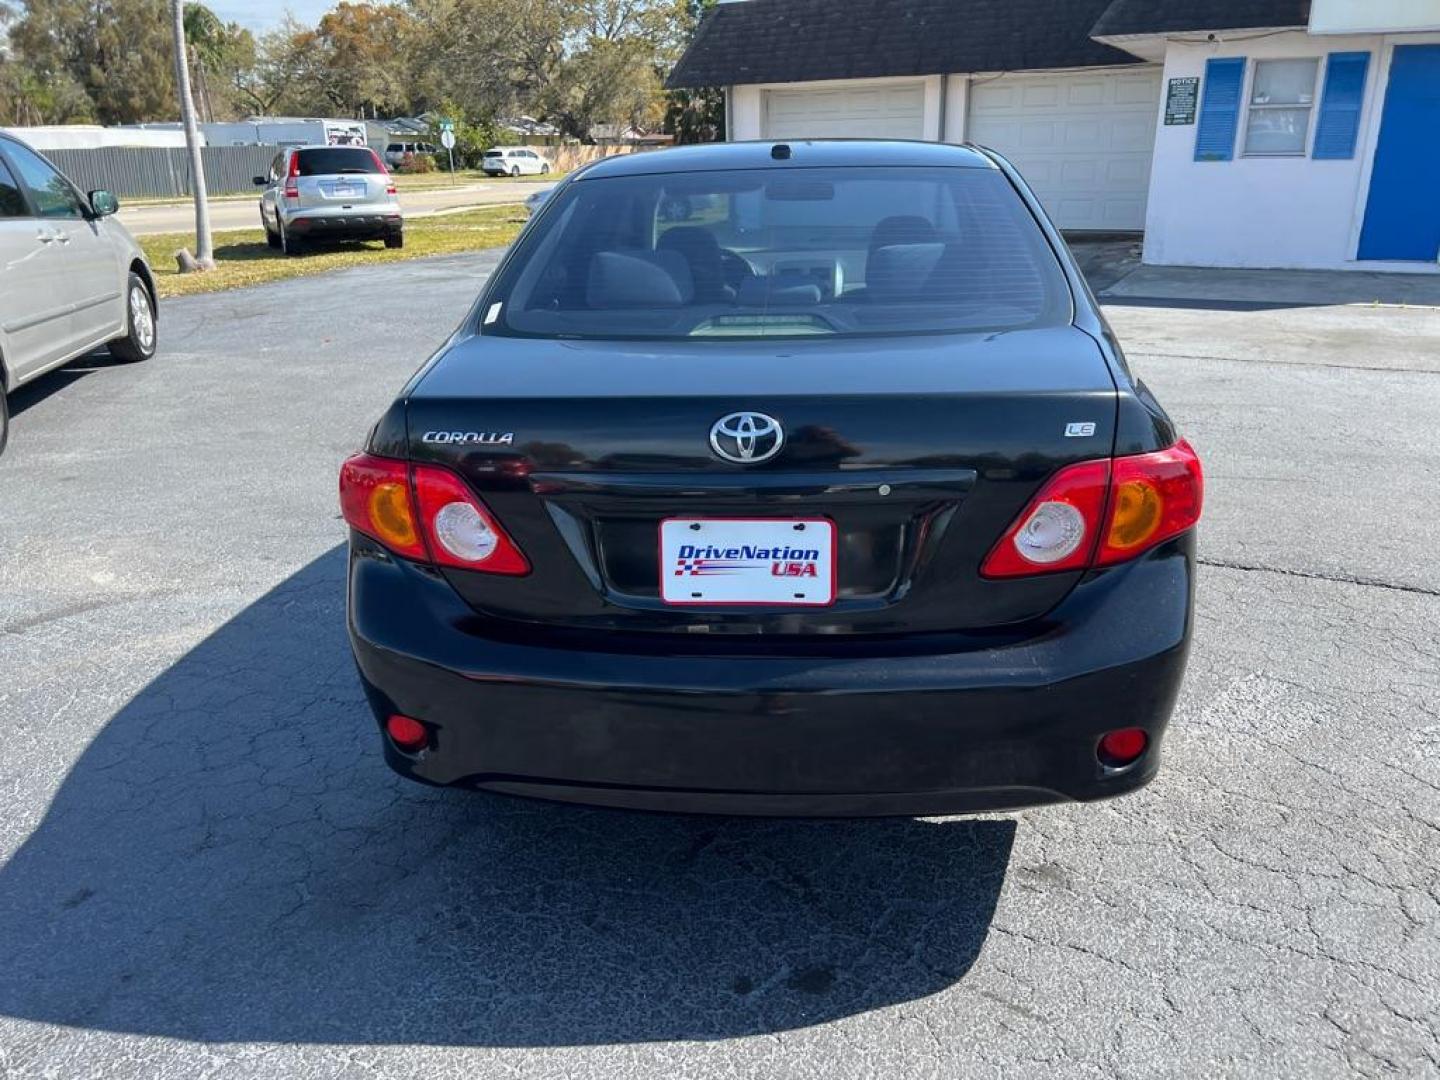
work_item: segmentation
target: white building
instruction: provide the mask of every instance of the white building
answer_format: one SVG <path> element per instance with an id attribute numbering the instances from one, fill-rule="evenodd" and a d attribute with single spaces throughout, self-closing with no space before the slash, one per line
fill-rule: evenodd
<path id="1" fill-rule="evenodd" d="M 313 145 L 366 145 L 369 137 L 366 121 L 324 118 L 276 117 L 252 117 L 244 121 L 204 123 L 200 126 L 207 143 L 213 146 L 273 145 L 286 146 Z"/>
<path id="2" fill-rule="evenodd" d="M 184 132 L 178 126 L 173 130 L 155 130 L 137 126 L 105 127 L 98 125 L 74 124 L 19 127 L 1 129 L 15 136 L 41 152 L 72 149 L 92 149 L 108 147 L 185 147 Z"/>
<path id="3" fill-rule="evenodd" d="M 975 142 L 998 149 L 1016 162 L 1062 228 L 1074 231 L 1144 231 L 1146 262 L 1177 265 L 1440 271 L 1440 0 L 1025 0 L 916 0 L 903 6 L 860 0 L 746 0 L 721 4 L 708 17 L 671 79 L 671 86 L 724 85 L 730 139 L 868 136 Z"/>

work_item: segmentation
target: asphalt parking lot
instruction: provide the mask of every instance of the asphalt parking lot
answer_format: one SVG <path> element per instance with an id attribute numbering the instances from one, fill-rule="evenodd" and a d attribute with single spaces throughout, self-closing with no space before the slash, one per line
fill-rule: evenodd
<path id="1" fill-rule="evenodd" d="M 412 262 L 169 302 L 161 312 L 161 354 L 143 366 L 113 365 L 102 353 L 19 391 L 0 485 L 0 1077 L 492 1077 L 1414 1076 L 1440 1073 L 1440 447 L 1440 309 L 1109 307 L 1129 355 L 1205 458 L 1209 482 L 1195 650 L 1159 780 L 1127 800 L 981 819 L 801 823 L 650 816 L 513 801 L 411 786 L 385 770 L 343 637 L 343 532 L 335 501 L 335 469 L 413 368 L 457 323 L 495 257 L 482 255 Z"/>

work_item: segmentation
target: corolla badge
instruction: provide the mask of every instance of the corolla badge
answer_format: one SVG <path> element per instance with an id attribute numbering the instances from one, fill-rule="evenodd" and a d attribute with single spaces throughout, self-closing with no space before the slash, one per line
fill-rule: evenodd
<path id="1" fill-rule="evenodd" d="M 781 449 L 784 443 L 784 432 L 779 422 L 766 414 L 754 412 L 736 412 L 720 418 L 711 428 L 710 443 L 715 453 L 724 460 L 740 464 L 757 464 L 773 458 Z"/>
<path id="2" fill-rule="evenodd" d="M 427 431 L 422 435 L 421 442 L 430 444 L 512 445 L 515 437 L 513 432 L 436 431 Z"/>

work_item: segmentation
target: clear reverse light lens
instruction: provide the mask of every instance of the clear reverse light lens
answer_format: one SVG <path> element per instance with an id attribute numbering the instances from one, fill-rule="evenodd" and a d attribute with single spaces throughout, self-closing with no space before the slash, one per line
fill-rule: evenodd
<path id="1" fill-rule="evenodd" d="M 1061 502 L 1044 502 L 1039 506 L 1015 535 L 1014 544 L 1018 553 L 1029 562 L 1046 565 L 1060 561 L 1075 552 L 1085 537 L 1085 522 L 1082 513 L 1074 506 Z"/>
<path id="2" fill-rule="evenodd" d="M 436 536 L 445 549 L 457 558 L 471 562 L 482 562 L 491 556 L 498 546 L 498 537 L 475 508 L 466 502 L 455 501 L 445 505 L 437 512 L 434 523 Z"/>

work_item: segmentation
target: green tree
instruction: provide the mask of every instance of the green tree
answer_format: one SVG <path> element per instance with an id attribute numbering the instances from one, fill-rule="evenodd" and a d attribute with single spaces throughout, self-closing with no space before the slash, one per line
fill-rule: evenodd
<path id="1" fill-rule="evenodd" d="M 94 122 L 93 105 L 85 88 L 64 71 L 48 79 L 43 78 L 21 59 L 0 55 L 0 126 Z"/>
<path id="2" fill-rule="evenodd" d="M 247 104 L 235 88 L 236 80 L 253 69 L 257 61 L 256 42 L 250 31 L 233 22 L 225 22 L 203 3 L 188 2 L 184 10 L 184 25 L 195 92 L 202 119 L 237 119 Z"/>
<path id="3" fill-rule="evenodd" d="M 565 133 L 586 142 L 593 141 L 593 131 L 597 125 L 613 125 L 647 130 L 660 122 L 660 81 L 653 60 L 653 50 L 648 42 L 636 37 L 612 39 L 594 37 L 567 59 L 542 96 L 542 113 Z"/>
<path id="4" fill-rule="evenodd" d="M 492 122 L 496 117 L 535 110 L 539 99 L 555 77 L 565 57 L 566 41 L 579 30 L 578 11 L 573 0 L 409 0 L 408 7 L 413 19 L 408 41 L 413 107 L 422 111 L 449 100 L 474 122 Z"/>
<path id="5" fill-rule="evenodd" d="M 280 26 L 262 36 L 257 43 L 255 61 L 247 68 L 239 68 L 231 76 L 231 91 L 242 110 L 248 114 L 263 115 L 282 113 L 315 114 L 325 111 L 312 77 L 314 33 L 287 16 Z"/>
<path id="6" fill-rule="evenodd" d="M 105 123 L 126 123 L 174 116 L 174 82 L 166 0 L 28 0 L 8 37 L 16 56 L 40 87 L 57 87 L 50 107 L 67 112 L 73 108 L 72 86 L 83 88 L 95 120 Z"/>
<path id="7" fill-rule="evenodd" d="M 717 141 L 726 138 L 724 88 L 710 87 L 706 88 L 680 88 L 669 90 L 666 95 L 664 130 L 673 136 L 678 144 Z M 714 7 L 716 0 L 675 0 L 673 25 L 674 31 L 672 64 L 689 44 L 705 15 Z"/>
<path id="8" fill-rule="evenodd" d="M 405 111 L 410 103 L 404 59 L 405 44 L 409 36 L 411 16 L 405 9 L 393 4 L 340 2 L 321 19 L 314 35 L 314 54 L 311 72 L 318 89 L 335 111 L 348 115 L 375 115 Z"/>

